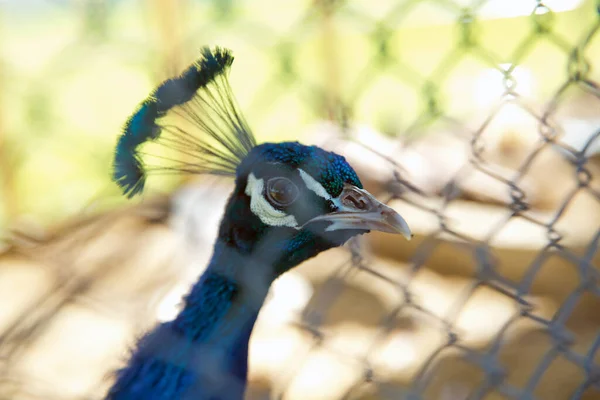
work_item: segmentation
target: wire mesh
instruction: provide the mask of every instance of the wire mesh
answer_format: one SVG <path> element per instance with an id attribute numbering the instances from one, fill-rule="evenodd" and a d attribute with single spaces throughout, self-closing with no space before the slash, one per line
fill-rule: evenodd
<path id="1" fill-rule="evenodd" d="M 163 61 L 155 68 L 165 75 L 181 68 L 187 48 L 228 31 L 272 66 L 251 101 L 244 101 L 247 115 L 267 127 L 274 107 L 291 93 L 308 115 L 329 121 L 316 130 L 321 145 L 345 152 L 370 188 L 404 214 L 417 235 L 409 244 L 375 234 L 347 246 L 349 251 L 333 251 L 298 268 L 314 290 L 285 324 L 284 333 L 270 336 L 271 324 L 258 324 L 250 359 L 268 351 L 285 355 L 266 357 L 272 369 L 251 379 L 248 398 L 533 399 L 592 399 L 600 397 L 600 334 L 598 269 L 600 233 L 600 139 L 600 92 L 594 67 L 600 23 L 600 4 L 593 2 L 528 2 L 413 0 L 372 3 L 335 0 L 318 0 L 297 6 L 285 25 L 274 27 L 248 16 L 249 3 L 233 1 L 169 2 L 155 0 L 150 7 L 158 17 L 161 44 L 144 50 Z M 181 270 L 180 244 L 173 232 L 174 199 L 164 198 L 79 221 L 38 238 L 30 231 L 14 236 L 1 258 L 5 293 L 11 293 L 0 331 L 0 398 L 100 398 L 107 380 L 66 376 L 56 382 L 48 367 L 64 374 L 92 360 L 108 372 L 131 337 L 157 319 L 153 309 L 174 285 L 194 278 L 189 268 Z M 84 35 L 69 45 L 41 72 L 76 69 L 81 52 L 90 51 L 89 46 L 118 41 L 111 51 L 143 46 L 141 37 L 123 38 L 113 32 L 119 12 L 143 7 L 135 2 L 45 2 L 51 12 L 73 14 Z M 90 338 L 101 330 L 104 340 L 95 354 L 89 341 L 56 345 L 63 334 L 72 341 L 65 311 L 89 326 Z M 211 15 L 211 22 L 189 31 L 171 23 L 193 6 Z M 19 201 L 9 167 L 2 169 L 7 221 Z M 51 341 L 72 369 L 56 364 L 51 355 L 32 351 Z M 495 13 L 514 17 L 527 8 L 519 23 L 495 30 Z M 20 302 L 10 290 L 21 279 L 33 294 Z M 317 41 L 319 51 L 310 64 L 303 43 Z M 0 154 L 21 154 L 8 134 Z M 363 134 L 354 121 L 363 119 L 378 127 Z M 210 244 L 208 236 L 193 239 L 198 254 Z M 94 325 L 95 316 L 107 320 L 113 331 Z M 530 89 L 531 76 L 538 78 L 542 88 Z M 419 53 L 424 44 L 436 45 L 434 52 Z M 280 11 L 277 5 L 265 1 L 264 10 Z M 569 14 L 571 23 L 562 23 L 562 15 Z M 41 93 L 36 101 L 48 104 Z M 77 362 L 76 353 L 88 354 Z M 497 38 L 506 34 L 510 43 Z"/>

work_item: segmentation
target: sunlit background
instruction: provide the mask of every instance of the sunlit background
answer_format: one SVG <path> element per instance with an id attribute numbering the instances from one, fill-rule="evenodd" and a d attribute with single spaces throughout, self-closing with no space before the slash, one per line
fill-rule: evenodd
<path id="1" fill-rule="evenodd" d="M 0 0 L 0 343 L 0 399 L 100 399 L 136 336 L 156 322 L 174 318 L 181 298 L 205 265 L 231 182 L 209 178 L 151 179 L 143 198 L 127 202 L 110 179 L 113 148 L 125 119 L 159 82 L 183 70 L 206 44 L 231 48 L 236 58 L 229 79 L 241 108 L 259 141 L 301 140 L 341 152 L 355 166 L 367 188 L 402 212 L 417 235 L 410 244 L 385 234 L 374 234 L 348 248 L 329 251 L 280 278 L 274 285 L 251 342 L 251 383 L 247 398 L 322 399 L 352 398 L 427 399 L 600 399 L 600 325 L 599 302 L 600 174 L 600 71 L 600 3 L 593 0 L 287 0 Z"/>

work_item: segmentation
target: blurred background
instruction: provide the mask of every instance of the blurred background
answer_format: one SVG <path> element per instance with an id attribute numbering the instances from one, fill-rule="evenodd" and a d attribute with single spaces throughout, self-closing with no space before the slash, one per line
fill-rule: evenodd
<path id="1" fill-rule="evenodd" d="M 136 337 L 153 324 L 173 318 L 186 288 L 203 272 L 231 182 L 212 178 L 152 179 L 143 198 L 126 202 L 110 179 L 112 151 L 125 120 L 158 82 L 183 70 L 206 44 L 231 48 L 236 58 L 230 76 L 231 87 L 259 141 L 299 140 L 343 153 L 358 172 L 367 189 L 402 213 L 417 236 L 411 242 L 376 232 L 319 256 L 281 277 L 274 285 L 251 340 L 249 399 L 600 399 L 600 251 L 600 72 L 600 3 L 594 0 L 287 0 L 3 0 L 0 9 L 0 399 L 100 399 Z"/>

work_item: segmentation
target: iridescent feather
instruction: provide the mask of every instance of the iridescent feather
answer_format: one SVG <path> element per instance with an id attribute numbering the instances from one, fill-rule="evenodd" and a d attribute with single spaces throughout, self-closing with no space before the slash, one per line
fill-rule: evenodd
<path id="1" fill-rule="evenodd" d="M 143 191 L 148 173 L 200 173 L 234 176 L 238 165 L 257 143 L 236 104 L 226 76 L 234 60 L 230 50 L 204 47 L 201 51 L 201 56 L 178 77 L 164 81 L 143 101 L 127 121 L 117 143 L 114 161 L 113 177 L 128 198 Z M 186 157 L 188 161 L 170 158 L 168 155 L 142 151 L 146 142 L 153 142 Z M 167 123 L 166 119 L 172 116 L 179 117 L 174 123 Z"/>

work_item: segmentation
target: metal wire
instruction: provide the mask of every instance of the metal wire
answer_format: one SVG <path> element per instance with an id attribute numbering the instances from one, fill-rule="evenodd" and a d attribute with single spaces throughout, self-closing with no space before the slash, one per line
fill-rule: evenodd
<path id="1" fill-rule="evenodd" d="M 600 92 L 590 52 L 600 26 L 600 3 L 588 1 L 579 6 L 587 13 L 596 13 L 592 24 L 581 28 L 582 35 L 574 42 L 565 36 L 551 7 L 540 1 L 532 2 L 529 26 L 504 56 L 486 44 L 485 25 L 494 23 L 481 15 L 491 1 L 411 0 L 393 2 L 382 16 L 364 12 L 368 4 L 338 0 L 315 0 L 283 34 L 246 20 L 236 10 L 234 1 L 208 1 L 207 5 L 217 17 L 215 24 L 252 27 L 248 40 L 275 62 L 276 72 L 264 86 L 298 91 L 307 109 L 342 126 L 347 139 L 352 142 L 351 123 L 360 102 L 380 76 L 391 76 L 414 92 L 420 104 L 413 116 L 408 114 L 393 137 L 402 142 L 402 150 L 393 155 L 377 153 L 377 148 L 363 150 L 378 156 L 392 172 L 382 191 L 395 205 L 408 206 L 435 221 L 404 254 L 410 254 L 396 270 L 380 269 L 357 240 L 350 247 L 350 255 L 319 284 L 312 297 L 290 326 L 310 338 L 309 345 L 293 353 L 294 362 L 284 365 L 264 397 L 287 398 L 298 375 L 315 353 L 325 353 L 355 371 L 335 398 L 446 399 L 586 399 L 600 398 L 600 320 L 596 315 L 599 304 L 600 217 L 591 206 L 600 206 L 597 159 L 589 150 L 599 144 L 600 129 L 593 120 L 579 148 L 563 140 L 566 128 L 557 117 L 573 92 L 586 96 L 589 108 L 599 110 Z M 52 318 L 74 303 L 107 315 L 121 307 L 96 300 L 103 297 L 94 283 L 114 273 L 115 261 L 136 258 L 131 247 L 120 247 L 111 255 L 88 269 L 74 266 L 93 261 L 65 258 L 48 270 L 55 284 L 43 291 L 13 324 L 0 327 L 0 398 L 30 395 L 34 398 L 72 398 L 52 392 L 37 391 L 15 366 L 52 323 Z M 371 280 L 396 294 L 395 301 L 384 308 L 363 351 L 340 348 L 328 320 L 344 293 L 356 286 L 355 281 Z M 467 151 L 463 163 L 433 194 L 403 171 L 402 156 L 437 123 L 448 125 Z M 396 34 L 414 10 L 425 5 L 453 18 L 456 38 L 435 65 L 418 70 L 405 56 Z M 452 100 L 444 88 L 465 59 L 501 74 L 503 88 L 492 107 L 474 124 L 451 111 Z M 544 90 L 544 97 L 533 101 L 520 91 L 516 70 L 542 45 L 552 47 L 564 65 L 563 79 Z M 469 195 L 468 177 L 477 174 L 499 187 L 504 196 L 493 201 L 500 217 L 474 232 L 457 223 L 455 210 Z M 518 157 L 510 157 L 511 169 L 498 161 L 489 141 L 494 122 L 509 107 L 526 116 L 536 129 L 526 147 L 520 147 Z M 548 153 L 568 166 L 568 189 L 558 176 L 555 182 L 564 193 L 545 214 L 532 205 L 530 184 L 542 178 L 531 171 Z M 344 67 L 340 44 L 331 32 L 337 24 L 360 33 L 371 52 L 353 84 L 342 89 L 335 76 Z M 511 307 L 484 341 L 472 341 L 460 322 L 482 293 Z M 395 334 L 435 331 L 424 351 L 418 352 L 410 370 L 395 377 L 378 364 L 381 350 L 397 358 L 406 357 L 407 347 L 400 347 L 396 356 L 386 345 Z M 324 55 L 326 87 L 307 78 L 299 66 L 298 43 L 316 32 L 323 32 L 331 51 Z M 420 287 L 419 279 L 431 273 L 431 264 L 444 264 L 449 269 L 434 272 L 446 284 L 459 276 L 462 287 L 440 313 Z M 497 242 L 504 239 L 503 232 L 518 222 L 545 238 L 522 256 L 516 249 L 508 259 L 498 248 Z M 90 2 L 90 8 L 79 17 L 92 25 L 93 40 L 103 40 L 118 2 Z M 593 233 L 572 246 L 577 230 L 565 230 L 564 220 L 573 207 L 590 207 L 587 219 Z M 133 224 L 157 226 L 166 219 L 164 206 L 149 215 L 135 215 Z M 278 97 L 270 92 L 270 98 L 258 96 L 247 113 L 267 114 Z M 156 290 L 164 290 L 164 275 L 156 275 L 138 289 L 152 297 Z M 46 258 L 73 244 L 59 242 L 58 247 L 43 248 L 32 258 Z M 102 221 L 92 221 L 91 228 L 74 236 L 83 244 L 86 232 L 97 232 Z M 15 258 L 28 247 L 22 244 L 11 249 Z M 62 10 L 71 7 L 63 2 L 53 2 Z M 539 305 L 547 300 L 554 304 L 549 309 Z M 548 290 L 547 274 L 555 275 Z M 122 224 L 123 213 L 111 223 Z M 134 250 L 141 252 L 146 244 L 141 242 Z M 399 256 L 388 248 L 386 256 Z M 65 63 L 77 62 L 71 55 Z"/>

